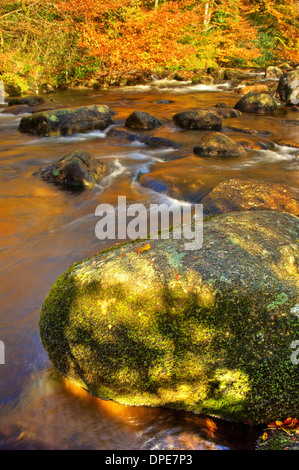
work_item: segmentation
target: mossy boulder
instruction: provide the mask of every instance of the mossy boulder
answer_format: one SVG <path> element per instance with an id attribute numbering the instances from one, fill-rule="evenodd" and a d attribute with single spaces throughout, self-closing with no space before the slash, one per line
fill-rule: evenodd
<path id="1" fill-rule="evenodd" d="M 63 157 L 53 164 L 50 165 L 43 169 L 38 170 L 35 174 L 35 176 L 40 176 L 44 181 L 57 184 L 66 187 L 76 189 L 82 189 L 87 187 L 91 187 L 107 174 L 107 165 L 101 162 L 95 157 L 89 153 L 84 151 L 75 151 Z"/>
<path id="2" fill-rule="evenodd" d="M 150 114 L 146 112 L 139 111 L 135 111 L 129 115 L 125 122 L 125 125 L 130 128 L 137 129 L 145 130 L 152 129 L 159 127 L 163 124 L 161 120 Z"/>
<path id="3" fill-rule="evenodd" d="M 203 207 L 204 213 L 208 215 L 225 213 L 235 211 L 260 210 L 274 210 L 284 212 L 288 212 L 299 217 L 299 190 L 286 187 L 280 184 L 266 182 L 254 180 L 244 180 L 230 179 L 215 186 L 212 191 L 201 200 Z"/>
<path id="4" fill-rule="evenodd" d="M 276 100 L 269 94 L 265 92 L 259 92 L 251 91 L 244 96 L 236 103 L 235 108 L 241 111 L 241 112 L 259 114 L 274 114 L 278 106 Z"/>
<path id="5" fill-rule="evenodd" d="M 299 104 L 299 69 L 295 69 L 297 70 L 290 71 L 280 77 L 277 89 L 277 93 L 279 94 L 281 100 L 285 103 L 289 105 L 295 104 L 295 105 Z"/>
<path id="6" fill-rule="evenodd" d="M 265 78 L 267 79 L 278 80 L 283 75 L 283 71 L 282 68 L 275 66 L 268 66 L 265 72 Z"/>
<path id="7" fill-rule="evenodd" d="M 200 141 L 193 149 L 194 153 L 199 156 L 206 157 L 219 157 L 223 158 L 240 157 L 246 154 L 244 148 L 240 144 L 229 137 L 223 134 L 215 132 L 217 133 L 210 133 L 203 136 Z"/>
<path id="8" fill-rule="evenodd" d="M 109 249 L 70 267 L 54 284 L 42 306 L 39 324 L 42 343 L 57 370 L 75 384 L 82 387 L 95 396 L 127 405 L 166 407 L 180 409 L 247 423 L 267 423 L 281 416 L 298 416 L 298 366 L 293 364 L 291 344 L 298 335 L 298 318 L 299 292 L 298 273 L 299 251 L 298 247 L 299 219 L 289 214 L 266 211 L 223 214 L 205 221 L 202 249 L 187 250 L 183 239 L 159 239 L 130 242 Z M 141 253 L 137 248 L 150 242 L 150 249 Z"/>
<path id="9" fill-rule="evenodd" d="M 184 129 L 197 130 L 220 130 L 222 126 L 222 122 L 221 118 L 217 115 L 206 110 L 190 110 L 177 113 L 173 116 L 173 120 L 176 125 Z"/>
<path id="10" fill-rule="evenodd" d="M 103 130 L 113 123 L 112 117 L 115 113 L 110 110 L 108 106 L 91 105 L 75 108 L 56 109 L 54 110 L 36 113 L 31 116 L 23 117 L 19 125 L 19 132 L 26 133 L 42 136 L 50 136 L 69 135 L 80 132 L 85 132 L 96 129 Z"/>
<path id="11" fill-rule="evenodd" d="M 210 85 L 214 83 L 214 77 L 208 74 L 200 73 L 201 74 L 196 74 L 196 75 L 192 77 L 192 84 L 196 85 L 197 84 L 201 84 Z"/>

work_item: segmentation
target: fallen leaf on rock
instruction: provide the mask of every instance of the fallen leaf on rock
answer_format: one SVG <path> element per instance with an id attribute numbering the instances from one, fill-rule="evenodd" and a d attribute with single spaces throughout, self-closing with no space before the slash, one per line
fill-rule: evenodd
<path id="1" fill-rule="evenodd" d="M 145 246 L 141 247 L 142 246 L 136 247 L 134 251 L 139 254 L 143 254 L 142 253 L 149 250 L 150 249 L 150 245 L 148 242 Z"/>

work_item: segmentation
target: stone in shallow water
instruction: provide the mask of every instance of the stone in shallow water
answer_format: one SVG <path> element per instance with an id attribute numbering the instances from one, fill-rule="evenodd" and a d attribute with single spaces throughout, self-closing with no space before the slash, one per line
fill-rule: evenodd
<path id="1" fill-rule="evenodd" d="M 206 110 L 191 110 L 178 113 L 172 117 L 175 123 L 175 124 L 184 129 L 195 130 L 220 130 L 222 126 L 222 122 L 221 118 L 217 115 Z"/>
<path id="2" fill-rule="evenodd" d="M 37 113 L 31 116 L 23 117 L 19 125 L 19 132 L 26 133 L 42 136 L 50 136 L 69 135 L 80 132 L 85 132 L 96 129 L 103 130 L 113 123 L 112 117 L 115 113 L 111 111 L 108 107 L 104 105 L 100 106 L 94 105 L 75 108 L 71 108 L 59 109 Z"/>
<path id="3" fill-rule="evenodd" d="M 235 108 L 242 112 L 258 114 L 274 114 L 278 107 L 277 103 L 271 95 L 267 93 L 263 92 L 255 92 L 253 91 L 248 93 L 236 103 Z"/>
<path id="4" fill-rule="evenodd" d="M 76 189 L 80 189 L 93 186 L 96 183 L 107 173 L 107 166 L 103 163 L 87 152 L 81 151 L 75 151 L 69 154 L 68 154 L 53 164 L 50 165 L 43 169 L 39 170 L 35 173 L 36 176 L 40 176 L 44 181 L 53 183 L 67 187 Z"/>
<path id="5" fill-rule="evenodd" d="M 299 189 L 288 188 L 283 185 L 254 180 L 238 180 L 232 179 L 223 182 L 215 186 L 211 192 L 200 201 L 203 206 L 205 215 L 225 213 L 235 211 L 258 210 L 274 210 L 284 212 L 288 212 L 299 217 Z"/>
<path id="6" fill-rule="evenodd" d="M 294 416 L 298 414 L 298 370 L 291 360 L 291 344 L 298 332 L 298 316 L 293 313 L 299 302 L 298 263 L 299 220 L 293 215 L 271 211 L 257 211 L 219 215 L 204 222 L 203 248 L 192 250 L 185 250 L 184 240 L 143 240 L 118 246 L 75 264 L 59 278 L 49 293 L 43 305 L 39 323 L 42 342 L 51 360 L 60 373 L 95 396 L 128 405 L 161 406 L 221 417 L 226 419 L 256 423 L 267 423 L 279 416 Z M 150 242 L 150 249 L 141 253 L 135 248 Z"/>
<path id="7" fill-rule="evenodd" d="M 146 112 L 136 111 L 135 111 L 129 115 L 125 122 L 125 126 L 135 129 L 142 129 L 146 130 L 149 129 L 153 129 L 159 127 L 163 124 L 162 121 L 157 118 Z"/>
<path id="8" fill-rule="evenodd" d="M 200 141 L 193 149 L 194 153 L 199 156 L 206 157 L 220 157 L 224 158 L 239 157 L 245 155 L 245 150 L 240 144 L 229 137 L 223 134 L 219 133 L 210 133 L 203 136 Z"/>

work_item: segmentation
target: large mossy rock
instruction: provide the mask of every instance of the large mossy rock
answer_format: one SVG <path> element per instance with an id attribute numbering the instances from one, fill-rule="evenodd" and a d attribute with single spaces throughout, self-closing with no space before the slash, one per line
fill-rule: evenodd
<path id="1" fill-rule="evenodd" d="M 91 105 L 75 108 L 58 109 L 37 113 L 31 116 L 27 116 L 22 118 L 19 125 L 19 132 L 26 133 L 42 136 L 50 136 L 69 135 L 80 132 L 85 132 L 96 129 L 99 130 L 103 130 L 113 123 L 112 117 L 115 113 L 110 110 L 108 106 Z"/>
<path id="2" fill-rule="evenodd" d="M 35 174 L 35 176 L 40 176 L 44 181 L 57 184 L 66 187 L 76 189 L 82 189 L 87 187 L 91 187 L 107 174 L 107 165 L 99 161 L 96 157 L 85 151 L 75 151 L 66 155 L 54 163 L 43 169 L 38 170 Z"/>
<path id="3" fill-rule="evenodd" d="M 299 69 L 295 69 L 297 70 L 290 71 L 285 74 L 281 76 L 278 84 L 277 91 L 282 101 L 289 105 L 295 104 L 295 105 L 299 104 Z"/>
<path id="4" fill-rule="evenodd" d="M 193 148 L 194 153 L 199 156 L 206 157 L 220 157 L 224 158 L 241 157 L 246 153 L 242 145 L 225 135 L 217 132 L 213 132 L 205 135 L 201 138 L 200 142 Z"/>
<path id="5" fill-rule="evenodd" d="M 150 240 L 150 250 L 140 253 L 136 248 L 149 242 L 136 241 L 104 251 L 69 268 L 54 284 L 43 304 L 39 324 L 42 343 L 57 370 L 75 384 L 87 390 L 93 395 L 128 405 L 163 406 L 216 416 L 236 421 L 255 423 L 267 423 L 282 416 L 298 416 L 298 365 L 293 364 L 291 344 L 298 336 L 299 286 L 298 282 L 299 240 L 299 219 L 291 215 L 269 211 L 258 211 L 220 215 L 204 222 L 203 248 L 196 250 L 186 250 L 183 240 Z"/>
<path id="6" fill-rule="evenodd" d="M 273 210 L 290 213 L 298 217 L 299 215 L 299 190 L 286 187 L 280 184 L 260 181 L 256 180 L 245 180 L 231 179 L 222 182 L 215 186 L 209 194 L 204 197 L 201 201 L 205 215 L 212 215 L 236 211 L 261 210 Z"/>
<path id="7" fill-rule="evenodd" d="M 220 130 L 222 126 L 222 122 L 221 118 L 217 115 L 206 110 L 190 110 L 186 111 L 180 112 L 173 116 L 173 120 L 176 125 L 184 129 L 195 130 Z"/>
<path id="8" fill-rule="evenodd" d="M 248 113 L 261 114 L 274 114 L 278 107 L 277 103 L 273 97 L 269 94 L 265 92 L 255 92 L 253 91 L 248 93 L 236 103 L 235 108 L 236 109 L 242 112 Z"/>

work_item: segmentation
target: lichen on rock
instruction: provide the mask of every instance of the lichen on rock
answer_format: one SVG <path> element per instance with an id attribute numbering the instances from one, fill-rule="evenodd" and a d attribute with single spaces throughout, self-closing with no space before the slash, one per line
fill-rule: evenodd
<path id="1" fill-rule="evenodd" d="M 142 241 L 131 242 L 100 253 L 74 265 L 58 279 L 50 291 L 43 305 L 40 317 L 40 331 L 42 342 L 51 360 L 60 373 L 95 396 L 128 405 L 163 406 L 216 416 L 230 420 L 257 423 L 269 422 L 279 416 L 297 416 L 298 369 L 292 362 L 290 345 L 298 333 L 298 317 L 290 312 L 299 302 L 298 267 L 298 249 L 299 227 L 298 218 L 289 214 L 270 211 L 258 211 L 220 215 L 204 221 L 204 243 L 201 249 L 187 252 L 181 240 L 150 240 L 150 249 L 140 254 L 134 250 Z"/>

